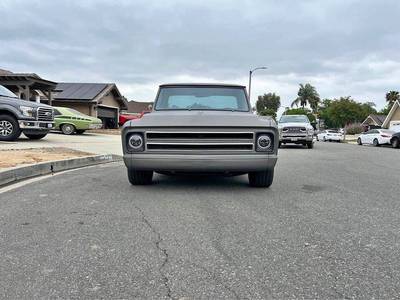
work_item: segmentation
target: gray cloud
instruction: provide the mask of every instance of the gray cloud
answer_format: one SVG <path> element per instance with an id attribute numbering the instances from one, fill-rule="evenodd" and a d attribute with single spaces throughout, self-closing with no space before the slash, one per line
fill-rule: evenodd
<path id="1" fill-rule="evenodd" d="M 317 87 L 322 97 L 336 97 L 344 95 L 354 95 L 362 101 L 372 100 L 382 107 L 384 103 L 384 93 L 390 89 L 398 89 L 400 56 L 400 20 L 398 16 L 400 1 L 379 1 L 371 0 L 349 1 L 211 1 L 33 1 L 3 0 L 0 4 L 0 12 L 2 17 L 0 35 L 0 67 L 17 71 L 35 72 L 49 79 L 57 81 L 101 81 L 116 82 L 129 99 L 147 100 L 152 98 L 158 83 L 180 79 L 224 81 L 247 83 L 247 71 L 252 66 L 267 65 L 270 70 L 258 73 L 254 88 L 255 94 L 272 90 L 281 94 L 286 106 L 295 97 L 298 83 L 309 81 Z"/>

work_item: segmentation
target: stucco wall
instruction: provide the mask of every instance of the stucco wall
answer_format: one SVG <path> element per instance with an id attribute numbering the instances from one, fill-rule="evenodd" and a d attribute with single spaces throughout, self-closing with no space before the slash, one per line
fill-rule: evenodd
<path id="1" fill-rule="evenodd" d="M 363 125 L 375 125 L 375 122 L 369 117 L 364 121 Z"/>
<path id="2" fill-rule="evenodd" d="M 99 104 L 102 105 L 106 106 L 117 107 L 120 111 L 120 104 L 115 98 L 113 94 L 109 93 L 109 94 L 103 97 L 99 100 Z"/>
<path id="3" fill-rule="evenodd" d="M 390 121 L 400 121 L 400 108 L 397 108 L 392 117 Z"/>

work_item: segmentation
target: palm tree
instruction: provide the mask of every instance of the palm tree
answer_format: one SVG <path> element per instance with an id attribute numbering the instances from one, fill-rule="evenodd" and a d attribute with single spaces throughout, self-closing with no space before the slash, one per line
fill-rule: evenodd
<path id="1" fill-rule="evenodd" d="M 398 91 L 388 91 L 390 92 L 386 93 L 386 101 L 387 101 L 389 106 L 391 107 L 396 101 L 400 100 L 400 95 Z"/>
<path id="2" fill-rule="evenodd" d="M 308 103 L 310 106 L 314 113 L 318 108 L 318 104 L 320 103 L 320 99 L 319 95 L 316 90 L 315 87 L 308 83 L 304 85 L 302 84 L 301 83 L 298 93 L 298 97 L 292 102 L 291 107 L 300 105 L 303 109 Z"/>

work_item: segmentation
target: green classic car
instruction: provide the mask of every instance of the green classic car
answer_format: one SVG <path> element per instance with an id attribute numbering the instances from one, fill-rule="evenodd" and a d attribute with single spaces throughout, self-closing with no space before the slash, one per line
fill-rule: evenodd
<path id="1" fill-rule="evenodd" d="M 69 135 L 75 133 L 79 134 L 83 134 L 86 130 L 95 129 L 100 129 L 102 126 L 102 122 L 100 119 L 89 116 L 82 113 L 76 110 L 70 108 L 62 107 L 54 107 L 54 113 L 55 129 L 62 131 L 63 134 Z"/>

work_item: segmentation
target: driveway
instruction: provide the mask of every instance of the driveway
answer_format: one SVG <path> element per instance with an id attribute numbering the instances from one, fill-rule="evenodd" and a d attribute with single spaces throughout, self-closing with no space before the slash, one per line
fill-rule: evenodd
<path id="1" fill-rule="evenodd" d="M 0 194 L 0 298 L 74 298 L 97 299 L 123 298 L 130 299 L 281 299 L 305 298 L 310 299 L 382 299 L 397 298 L 400 294 L 400 204 L 399 200 L 400 150 L 388 148 L 358 147 L 353 145 L 330 143 L 317 143 L 314 149 L 291 147 L 280 150 L 275 181 L 270 189 L 249 189 L 246 176 L 231 178 L 207 177 L 169 177 L 156 175 L 154 185 L 133 187 L 128 184 L 123 164 L 111 164 L 83 169 L 58 175 Z"/>
<path id="2" fill-rule="evenodd" d="M 82 135 L 64 135 L 60 133 L 49 133 L 44 139 L 36 141 L 30 140 L 23 135 L 21 137 L 18 141 L 12 142 L 0 142 L 0 150 L 9 149 L 23 149 L 49 147 L 63 147 L 96 154 L 111 154 L 122 155 L 121 137 L 118 135 L 110 135 L 90 133 L 86 133 Z"/>

